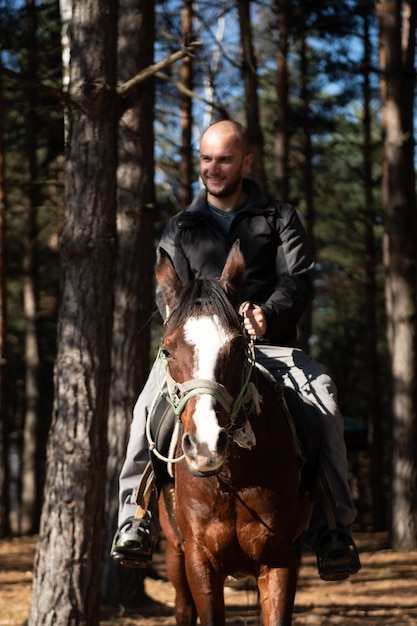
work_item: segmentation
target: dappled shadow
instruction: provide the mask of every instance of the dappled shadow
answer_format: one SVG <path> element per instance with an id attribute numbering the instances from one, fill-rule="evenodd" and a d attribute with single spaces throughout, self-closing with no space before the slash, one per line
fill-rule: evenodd
<path id="1" fill-rule="evenodd" d="M 401 553 L 386 549 L 384 535 L 359 534 L 357 538 L 362 558 L 362 570 L 347 581 L 327 584 L 319 579 L 314 554 L 310 552 L 306 554 L 300 571 L 300 579 L 295 602 L 293 626 L 325 625 L 330 626 L 417 626 L 417 553 Z M 23 538 L 0 541 L 0 581 L 2 598 L 0 604 L 0 622 L 18 626 L 27 618 L 31 592 L 31 571 L 37 538 Z M 145 583 L 147 595 L 139 608 L 131 609 L 103 607 L 100 626 L 175 626 L 174 611 L 174 593 L 171 583 L 167 581 L 163 550 L 155 555 L 155 559 Z M 227 626 L 260 626 L 261 622 L 257 592 L 250 578 L 228 582 L 225 589 Z"/>

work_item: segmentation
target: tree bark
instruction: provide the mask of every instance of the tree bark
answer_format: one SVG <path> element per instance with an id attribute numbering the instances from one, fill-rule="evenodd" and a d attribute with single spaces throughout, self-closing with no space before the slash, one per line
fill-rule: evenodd
<path id="1" fill-rule="evenodd" d="M 304 223 L 314 257 L 316 248 L 314 233 L 315 214 L 314 195 L 313 152 L 311 133 L 310 112 L 311 102 L 312 98 L 309 83 L 308 45 L 306 32 L 301 32 L 300 38 L 301 94 L 302 144 L 303 148 L 303 180 L 304 182 L 303 193 L 305 204 L 305 214 Z M 307 353 L 309 350 L 309 339 L 311 335 L 313 307 L 312 298 L 307 306 L 299 325 L 299 340 L 301 345 Z"/>
<path id="2" fill-rule="evenodd" d="M 179 205 L 182 210 L 192 202 L 192 186 L 193 172 L 192 149 L 192 98 L 184 92 L 180 92 L 180 112 L 181 142 L 179 172 Z M 181 13 L 182 35 L 184 45 L 187 45 L 192 39 L 192 0 L 183 0 L 183 4 Z M 191 91 L 193 87 L 193 76 L 192 57 L 188 56 L 183 59 L 180 69 L 180 83 L 186 90 Z"/>
<path id="3" fill-rule="evenodd" d="M 25 534 L 37 532 L 40 504 L 38 479 L 39 407 L 40 392 L 39 388 L 40 364 L 38 329 L 38 319 L 37 242 L 38 233 L 37 218 L 37 169 L 37 93 L 34 87 L 26 86 L 27 103 L 26 118 L 26 191 L 24 203 L 25 207 L 25 227 L 23 269 L 23 297 L 25 320 L 25 396 L 24 437 L 22 463 L 23 468 L 20 521 L 20 533 Z M 33 0 L 26 0 L 28 43 L 27 47 L 28 57 L 27 74 L 36 81 L 37 72 L 37 45 L 36 41 L 37 23 L 36 7 Z"/>
<path id="4" fill-rule="evenodd" d="M 287 0 L 277 1 L 278 44 L 277 57 L 276 84 L 277 110 L 276 121 L 274 131 L 274 180 L 277 200 L 288 201 L 289 197 L 289 175 L 288 171 L 289 153 L 289 131 L 288 98 L 288 67 L 287 62 L 289 31 L 290 29 L 290 13 L 291 3 Z"/>
<path id="5" fill-rule="evenodd" d="M 384 245 L 385 287 L 389 345 L 391 357 L 392 403 L 392 521 L 391 526 L 392 542 L 394 549 L 417 550 L 417 323 L 417 277 L 416 264 L 417 218 L 413 161 L 408 162 L 414 152 L 412 146 L 413 131 L 410 116 L 404 113 L 412 109 L 407 99 L 413 99 L 413 89 L 409 89 L 414 73 L 414 45 L 410 51 L 409 41 L 414 39 L 416 3 L 403 3 L 399 0 L 381 0 L 377 5 L 380 30 L 380 59 L 382 104 L 383 170 L 382 190 L 384 214 Z M 405 17 L 409 14 L 409 32 L 401 28 L 402 9 Z"/>
<path id="6" fill-rule="evenodd" d="M 114 276 L 116 187 L 116 147 L 117 129 L 116 82 L 117 3 L 104 0 L 74 0 L 72 17 L 70 95 L 78 106 L 69 110 L 66 176 L 66 207 L 62 240 L 62 294 L 58 330 L 58 349 L 55 368 L 55 394 L 54 411 L 47 452 L 47 472 L 39 542 L 35 560 L 33 592 L 29 621 L 30 626 L 49 624 L 66 626 L 77 625 L 94 626 L 99 623 L 100 580 L 103 549 L 104 510 L 107 452 L 107 421 L 110 378 L 110 351 L 112 327 L 112 288 Z"/>
<path id="7" fill-rule="evenodd" d="M 7 423 L 7 405 L 6 396 L 7 386 L 6 382 L 7 362 L 7 336 L 6 332 L 7 326 L 6 285 L 6 208 L 5 175 L 4 117 L 3 96 L 3 79 L 1 69 L 1 54 L 0 56 L 0 537 L 5 537 L 9 531 L 9 505 L 8 488 L 9 490 Z"/>
<path id="8" fill-rule="evenodd" d="M 250 144 L 250 150 L 254 155 L 254 162 L 252 168 L 252 177 L 260 186 L 265 191 L 267 191 L 267 180 L 264 167 L 263 156 L 263 136 L 260 123 L 260 117 L 258 93 L 258 87 L 257 66 L 253 43 L 250 12 L 250 0 L 237 0 L 238 13 L 240 33 L 240 41 L 242 52 L 242 62 L 241 71 L 244 83 L 245 96 L 244 100 L 245 106 L 246 125 Z"/>
<path id="9" fill-rule="evenodd" d="M 376 307 L 377 295 L 377 286 L 376 282 L 377 264 L 374 227 L 375 219 L 372 136 L 371 127 L 371 85 L 370 81 L 372 44 L 370 37 L 370 8 L 364 7 L 363 22 L 363 39 L 364 45 L 363 68 L 363 152 L 365 207 L 364 216 L 365 236 L 364 240 L 365 248 L 365 286 L 366 346 L 365 353 L 367 361 L 367 386 L 369 397 L 367 420 L 371 453 L 370 477 L 372 500 L 372 526 L 374 531 L 381 531 L 387 529 L 386 508 L 386 499 L 384 485 L 384 419 L 386 415 L 381 404 L 380 383 L 380 366 L 377 346 L 378 336 L 377 311 Z"/>
<path id="10" fill-rule="evenodd" d="M 134 570 L 122 567 L 109 558 L 110 547 L 117 524 L 118 498 L 118 479 L 125 455 L 134 403 L 146 380 L 149 369 L 150 340 L 153 299 L 153 278 L 154 242 L 153 227 L 155 210 L 153 138 L 154 82 L 151 78 L 137 87 L 134 99 L 139 104 L 123 114 L 119 126 L 117 212 L 118 251 L 115 284 L 115 298 L 112 353 L 112 370 L 108 432 L 109 450 L 106 507 L 106 545 L 103 578 L 103 594 L 106 604 L 130 606 L 140 606 L 144 598 L 144 570 Z M 125 81 L 153 63 L 154 36 L 154 0 L 119 0 L 119 29 L 118 50 L 119 80 Z"/>

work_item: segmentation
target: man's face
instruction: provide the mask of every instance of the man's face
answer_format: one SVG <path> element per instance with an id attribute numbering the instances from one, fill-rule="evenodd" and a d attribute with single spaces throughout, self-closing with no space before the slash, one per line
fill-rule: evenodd
<path id="1" fill-rule="evenodd" d="M 241 187 L 242 178 L 249 169 L 251 164 L 252 157 L 248 154 L 245 155 L 239 142 L 236 136 L 233 132 L 220 132 L 217 128 L 207 130 L 202 138 L 200 146 L 200 174 L 209 195 L 224 199 L 237 193 Z"/>

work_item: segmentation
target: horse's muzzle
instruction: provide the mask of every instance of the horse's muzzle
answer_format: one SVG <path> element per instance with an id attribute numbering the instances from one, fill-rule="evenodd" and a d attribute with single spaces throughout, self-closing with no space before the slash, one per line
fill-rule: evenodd
<path id="1" fill-rule="evenodd" d="M 210 450 L 206 442 L 199 442 L 197 437 L 188 432 L 183 435 L 182 442 L 182 447 L 190 471 L 194 476 L 203 477 L 213 476 L 220 472 L 226 458 L 228 443 L 228 434 L 226 430 L 221 429 L 218 434 L 216 445 L 214 450 Z"/>

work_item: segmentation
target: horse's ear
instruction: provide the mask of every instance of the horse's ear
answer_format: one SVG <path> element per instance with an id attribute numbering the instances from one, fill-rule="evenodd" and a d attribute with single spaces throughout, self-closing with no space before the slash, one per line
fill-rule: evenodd
<path id="1" fill-rule="evenodd" d="M 241 287 L 244 273 L 246 268 L 244 258 L 240 250 L 240 243 L 238 239 L 233 245 L 230 251 L 220 278 L 219 283 L 222 288 L 228 296 L 234 306 L 236 306 L 240 303 Z"/>
<path id="2" fill-rule="evenodd" d="M 171 260 L 168 254 L 161 248 L 160 257 L 156 269 L 156 277 L 165 303 L 170 309 L 174 308 L 175 303 L 176 303 L 185 287 L 185 286 L 180 280 L 174 268 Z"/>

